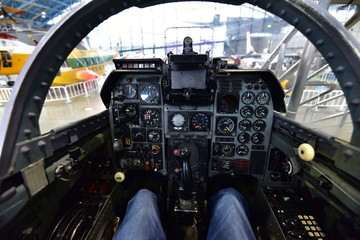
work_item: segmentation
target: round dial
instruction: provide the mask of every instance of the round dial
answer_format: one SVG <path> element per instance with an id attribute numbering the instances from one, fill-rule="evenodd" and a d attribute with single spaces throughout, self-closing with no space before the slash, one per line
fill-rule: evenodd
<path id="1" fill-rule="evenodd" d="M 270 100 L 270 94 L 267 92 L 261 92 L 257 95 L 256 100 L 257 102 L 262 105 L 267 104 Z"/>
<path id="2" fill-rule="evenodd" d="M 220 133 L 226 135 L 231 135 L 235 128 L 235 121 L 230 118 L 223 118 L 219 120 L 217 125 L 217 129 L 219 132 Z"/>
<path id="3" fill-rule="evenodd" d="M 199 131 L 203 131 L 208 130 L 209 126 L 209 119 L 207 115 L 203 113 L 196 113 L 191 119 L 191 126 L 192 130 Z"/>
<path id="4" fill-rule="evenodd" d="M 242 131 L 250 131 L 251 129 L 252 124 L 250 120 L 246 119 L 244 119 L 240 121 L 239 125 L 239 129 Z"/>
<path id="5" fill-rule="evenodd" d="M 261 120 L 256 120 L 253 124 L 253 129 L 256 131 L 264 131 L 266 127 L 266 125 L 265 121 Z"/>
<path id="6" fill-rule="evenodd" d="M 252 135 L 251 139 L 254 144 L 262 144 L 264 141 L 264 135 L 260 133 L 256 133 Z"/>
<path id="7" fill-rule="evenodd" d="M 240 143 L 248 143 L 250 140 L 250 136 L 249 134 L 245 132 L 241 132 L 238 136 L 237 138 Z"/>
<path id="8" fill-rule="evenodd" d="M 156 130 L 152 130 L 148 132 L 148 138 L 149 142 L 159 142 L 161 138 L 161 136 L 160 131 Z"/>
<path id="9" fill-rule="evenodd" d="M 244 93 L 241 97 L 241 99 L 243 103 L 248 105 L 253 103 L 255 100 L 255 94 L 252 92 L 248 91 Z"/>
<path id="10" fill-rule="evenodd" d="M 125 115 L 128 117 L 132 117 L 131 118 L 136 116 L 137 114 L 137 110 L 136 106 L 132 104 L 127 104 L 129 105 L 126 105 L 124 111 L 125 111 Z"/>
<path id="11" fill-rule="evenodd" d="M 248 154 L 249 150 L 249 148 L 245 145 L 240 145 L 236 147 L 236 152 L 239 156 L 243 156 Z"/>
<path id="12" fill-rule="evenodd" d="M 147 109 L 143 111 L 141 115 L 142 124 L 145 126 L 159 126 L 160 122 L 160 114 L 158 110 L 156 109 Z"/>
<path id="13" fill-rule="evenodd" d="M 252 117 L 252 116 L 254 112 L 253 108 L 249 106 L 245 106 L 243 107 L 242 107 L 240 111 L 240 115 L 244 118 L 248 118 Z"/>
<path id="14" fill-rule="evenodd" d="M 134 85 L 126 84 L 128 85 L 124 85 L 123 88 L 123 93 L 125 98 L 127 99 L 131 99 L 135 97 L 136 95 L 136 89 Z"/>
<path id="15" fill-rule="evenodd" d="M 152 85 L 145 85 L 145 86 L 141 88 L 140 93 L 140 97 L 143 102 L 148 103 L 157 103 L 159 98 L 159 92 L 156 86 Z"/>
<path id="16" fill-rule="evenodd" d="M 235 150 L 235 145 L 233 144 L 224 144 L 223 146 L 222 144 L 221 151 L 221 155 L 225 157 L 229 157 L 234 156 Z"/>
<path id="17" fill-rule="evenodd" d="M 186 123 L 186 117 L 181 113 L 174 113 L 170 115 L 170 122 L 173 127 L 177 130 L 179 130 L 185 127 Z"/>
<path id="18" fill-rule="evenodd" d="M 268 114 L 268 110 L 267 108 L 263 106 L 260 106 L 256 108 L 255 111 L 255 116 L 258 118 L 265 118 Z"/>

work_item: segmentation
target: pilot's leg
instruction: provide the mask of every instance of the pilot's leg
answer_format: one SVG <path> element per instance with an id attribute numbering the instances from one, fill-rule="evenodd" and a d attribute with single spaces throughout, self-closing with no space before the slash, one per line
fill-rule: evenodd
<path id="1" fill-rule="evenodd" d="M 145 240 L 162 239 L 166 239 L 164 231 L 162 227 L 160 216 L 160 212 L 158 203 L 158 199 L 154 193 L 146 189 L 142 189 L 129 201 L 124 219 L 115 235 L 114 239 L 119 240 Z"/>
<path id="2" fill-rule="evenodd" d="M 243 240 L 250 239 L 255 239 L 255 236 L 249 221 L 248 216 L 248 204 L 244 197 L 237 191 L 232 188 L 222 189 L 209 199 L 209 204 L 211 216 L 210 224 L 207 237 L 208 240 L 212 239 L 216 240 L 227 239 L 239 239 Z"/>

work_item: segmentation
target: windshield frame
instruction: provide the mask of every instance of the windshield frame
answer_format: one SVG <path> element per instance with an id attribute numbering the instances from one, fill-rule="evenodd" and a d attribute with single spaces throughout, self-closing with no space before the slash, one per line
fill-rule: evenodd
<path id="1" fill-rule="evenodd" d="M 41 136 L 38 121 L 43 104 L 52 81 L 61 65 L 73 48 L 94 28 L 111 16 L 133 6 L 140 8 L 175 1 L 143 1 L 131 2 L 112 0 L 105 1 L 101 0 L 82 2 L 71 11 L 59 22 L 51 28 L 38 45 L 33 53 L 29 58 L 17 79 L 13 93 L 5 111 L 1 126 L 2 131 L 0 137 L 0 178 L 6 176 L 14 167 L 17 157 L 26 154 L 15 144 Z M 237 5 L 247 2 L 257 6 L 281 18 L 291 24 L 306 36 L 326 59 L 333 70 L 346 97 L 354 124 L 351 145 L 360 146 L 360 128 L 359 123 L 360 113 L 357 109 L 360 102 L 358 95 L 360 91 L 360 76 L 359 59 L 360 47 L 351 34 L 326 11 L 311 1 L 295 0 L 290 2 L 285 0 L 251 1 L 240 1 L 229 0 L 225 1 L 211 1 Z"/>

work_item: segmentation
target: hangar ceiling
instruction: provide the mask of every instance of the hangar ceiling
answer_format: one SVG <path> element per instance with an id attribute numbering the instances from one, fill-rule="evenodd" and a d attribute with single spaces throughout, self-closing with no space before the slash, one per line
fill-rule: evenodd
<path id="1" fill-rule="evenodd" d="M 27 12 L 21 14 L 17 14 L 10 12 L 8 12 L 10 18 L 14 19 L 18 22 L 22 22 L 23 27 L 39 30 L 47 30 L 49 27 L 48 22 L 53 19 L 59 16 L 72 6 L 77 3 L 81 2 L 83 0 L 1 0 L 1 7 L 5 6 L 14 8 L 22 10 Z M 21 25 L 19 24 L 13 24 L 16 25 Z M 2 17 L 4 17 L 4 13 Z"/>

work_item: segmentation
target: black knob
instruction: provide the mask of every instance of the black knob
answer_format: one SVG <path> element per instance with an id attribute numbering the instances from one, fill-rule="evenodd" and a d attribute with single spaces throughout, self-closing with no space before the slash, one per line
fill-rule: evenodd
<path id="1" fill-rule="evenodd" d="M 136 142 L 143 142 L 145 139 L 145 137 L 143 133 L 139 132 L 135 134 L 134 139 Z"/>

